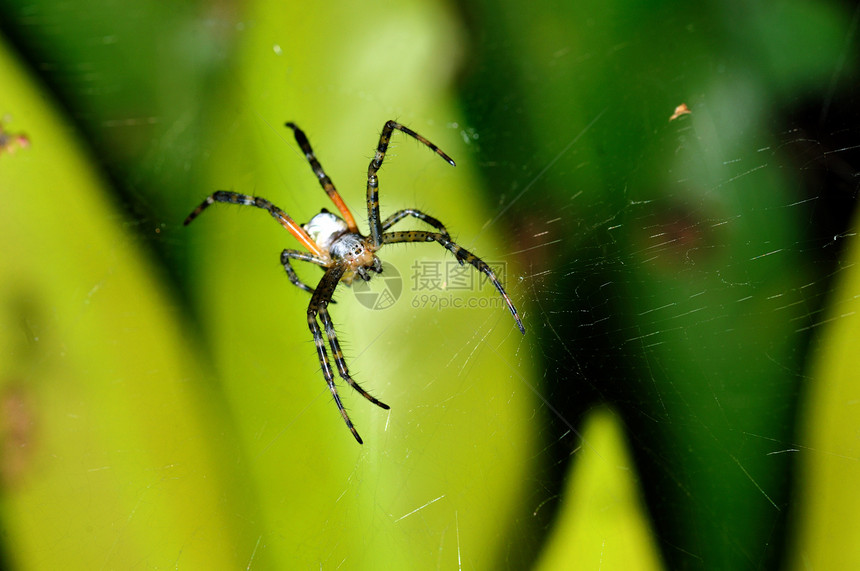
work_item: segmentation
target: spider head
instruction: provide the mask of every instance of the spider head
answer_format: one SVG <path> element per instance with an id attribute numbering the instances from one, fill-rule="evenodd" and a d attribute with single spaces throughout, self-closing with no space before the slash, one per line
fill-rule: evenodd
<path id="1" fill-rule="evenodd" d="M 343 266 L 345 270 L 342 280 L 345 284 L 350 284 L 357 277 L 365 281 L 369 280 L 371 276 L 370 271 L 381 273 L 382 269 L 382 262 L 376 257 L 374 249 L 370 245 L 367 238 L 357 233 L 352 233 L 345 230 L 331 241 L 328 252 L 335 264 Z M 323 215 L 319 214 L 316 218 Z"/>

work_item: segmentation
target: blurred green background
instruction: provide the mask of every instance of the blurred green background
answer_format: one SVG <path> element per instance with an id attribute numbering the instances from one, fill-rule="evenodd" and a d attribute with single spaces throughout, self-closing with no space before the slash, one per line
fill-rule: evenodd
<path id="1" fill-rule="evenodd" d="M 587 2 L 346 3 L 204 2 L 0 2 L 0 117 L 4 134 L 27 134 L 26 149 L 8 139 L 0 154 L 0 410 L 3 564 L 7 568 L 360 569 L 848 568 L 859 565 L 858 532 L 857 292 L 860 287 L 853 216 L 858 181 L 857 6 L 796 0 L 771 3 Z M 404 294 L 390 310 L 369 310 L 342 286 L 331 309 L 352 371 L 365 388 L 393 407 L 383 412 L 344 387 L 340 392 L 365 444 L 359 447 L 343 425 L 321 375 L 304 317 L 309 296 L 290 285 L 278 261 L 281 249 L 299 245 L 262 211 L 217 204 L 186 229 L 180 223 L 203 198 L 219 188 L 266 197 L 304 223 L 328 203 L 283 122 L 298 122 L 364 230 L 366 168 L 385 120 L 394 118 L 427 137 L 458 161 L 455 170 L 413 141 L 395 134 L 380 180 L 382 215 L 413 206 L 441 219 L 461 245 L 506 268 L 506 287 L 523 315 L 527 333 L 522 337 L 492 287 L 432 292 L 467 308 L 427 308 L 415 287 L 415 264 L 453 261 L 438 245 L 393 246 L 380 256 L 403 275 Z M 311 284 L 321 274 L 313 267 L 298 270 Z M 669 119 L 682 102 L 692 113 Z"/>

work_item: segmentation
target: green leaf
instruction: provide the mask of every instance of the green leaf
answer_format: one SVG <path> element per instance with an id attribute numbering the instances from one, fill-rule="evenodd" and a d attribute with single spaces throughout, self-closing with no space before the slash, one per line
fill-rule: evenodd
<path id="1" fill-rule="evenodd" d="M 235 550 L 243 534 L 232 514 L 243 493 L 234 493 L 225 453 L 236 450 L 230 435 L 220 437 L 213 411 L 217 407 L 198 362 L 151 262 L 147 260 L 106 197 L 110 189 L 101 180 L 75 133 L 55 114 L 42 88 L 33 84 L 0 41 L 0 112 L 8 116 L 7 131 L 27 133 L 32 145 L 13 154 L 0 153 L 0 240 L 5 246 L 0 262 L 0 393 L 2 452 L 0 466 L 4 492 L 0 508 L 7 555 L 19 569 L 126 568 L 130 566 L 234 569 L 244 562 L 245 552 Z"/>

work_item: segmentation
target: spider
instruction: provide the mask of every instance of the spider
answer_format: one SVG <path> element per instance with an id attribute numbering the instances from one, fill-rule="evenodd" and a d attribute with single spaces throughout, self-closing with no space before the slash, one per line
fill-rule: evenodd
<path id="1" fill-rule="evenodd" d="M 365 398 L 383 409 L 391 408 L 369 394 L 350 376 L 328 308 L 338 283 L 349 285 L 357 278 L 368 281 L 372 273 L 382 273 L 382 263 L 376 254 L 384 245 L 411 242 L 437 242 L 452 253 L 460 264 L 468 263 L 487 275 L 504 299 L 520 331 L 524 334 L 525 330 L 516 308 L 492 269 L 482 260 L 453 241 L 448 231 L 440 221 L 416 209 L 409 208 L 396 211 L 384 220 L 380 219 L 377 173 L 381 167 L 393 132 L 398 130 L 412 137 L 436 153 L 454 167 L 456 163 L 439 148 L 421 135 L 394 121 L 388 121 L 384 125 L 375 154 L 368 167 L 366 199 L 369 235 L 361 234 L 352 214 L 317 159 L 305 134 L 294 122 L 284 124 L 293 131 L 295 138 L 323 189 L 342 215 L 337 216 L 324 208 L 306 224 L 300 226 L 289 215 L 266 199 L 229 191 L 217 191 L 205 199 L 183 222 L 186 226 L 213 203 L 220 202 L 257 207 L 266 210 L 299 241 L 308 252 L 285 248 L 281 253 L 280 261 L 291 283 L 312 295 L 307 311 L 307 322 L 313 337 L 324 378 L 344 421 L 358 443 L 363 442 L 342 403 L 335 384 L 323 334 L 324 329 L 340 377 Z M 324 269 L 324 274 L 315 289 L 302 282 L 291 265 L 290 260 L 314 263 Z M 420 219 L 436 231 L 409 230 L 405 231 L 389 231 L 392 226 L 409 216 Z"/>

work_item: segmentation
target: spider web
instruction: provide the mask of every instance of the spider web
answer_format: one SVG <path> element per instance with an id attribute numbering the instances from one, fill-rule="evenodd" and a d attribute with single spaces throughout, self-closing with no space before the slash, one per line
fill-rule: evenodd
<path id="1" fill-rule="evenodd" d="M 626 132 L 621 102 L 594 101 L 565 138 L 549 135 L 515 151 L 531 159 L 486 168 L 501 199 L 497 219 L 518 226 L 519 255 L 526 259 L 520 292 L 530 300 L 532 330 L 544 360 L 544 387 L 539 397 L 547 422 L 547 476 L 557 482 L 534 493 L 535 515 L 575 499 L 557 494 L 568 463 L 558 460 L 591 447 L 580 431 L 596 406 L 609 405 L 629 442 L 642 497 L 649 511 L 661 557 L 670 567 L 771 565 L 789 555 L 784 533 L 798 533 L 795 517 L 800 501 L 794 486 L 804 439 L 797 428 L 821 348 L 816 337 L 834 318 L 826 303 L 834 286 L 847 280 L 846 248 L 856 233 L 857 131 L 851 100 L 828 92 L 823 98 L 794 103 L 778 111 L 748 104 L 735 83 L 676 103 L 686 103 L 693 112 L 670 118 L 674 104 L 628 147 L 611 133 Z M 493 134 L 481 138 L 483 156 L 495 156 Z M 543 113 L 555 117 L 550 102 Z"/>
<path id="2" fill-rule="evenodd" d="M 822 347 L 814 343 L 817 333 L 833 319 L 825 303 L 849 266 L 839 262 L 857 227 L 850 217 L 856 197 L 856 175 L 840 180 L 831 163 L 856 163 L 856 146 L 843 141 L 854 136 L 835 128 L 812 139 L 796 124 L 814 110 L 804 109 L 796 116 L 782 119 L 796 126 L 779 132 L 775 142 L 721 160 L 725 171 L 703 189 L 669 172 L 657 192 L 640 187 L 635 173 L 621 189 L 627 203 L 595 224 L 576 212 L 590 208 L 583 193 L 573 193 L 569 209 L 532 207 L 519 236 L 531 234 L 535 244 L 524 249 L 533 260 L 541 251 L 553 267 L 529 267 L 520 277 L 520 293 L 529 299 L 531 310 L 527 322 L 546 363 L 543 391 L 537 396 L 548 424 L 544 438 L 551 443 L 545 451 L 551 460 L 577 455 L 591 446 L 580 431 L 596 406 L 608 404 L 630 443 L 633 465 L 640 470 L 643 499 L 660 526 L 656 531 L 671 567 L 720 559 L 704 545 L 716 534 L 729 538 L 758 533 L 769 541 L 758 554 L 738 542 L 731 548 L 741 560 L 771 561 L 780 558 L 780 533 L 796 503 L 790 475 L 797 468 L 803 437 L 798 435 L 800 398 L 809 391 L 810 372 Z M 565 497 L 557 492 L 569 464 L 555 460 L 545 476 L 558 482 L 537 492 L 532 504 L 545 518 Z M 761 194 L 773 176 L 786 184 L 767 202 L 735 210 L 726 208 L 726 195 Z M 761 508 L 756 530 L 731 517 L 750 518 L 733 503 L 724 507 L 701 498 L 720 497 L 728 491 Z M 674 156 L 691 162 L 690 140 L 697 137 L 694 119 L 673 128 Z M 574 146 L 559 141 L 560 150 L 534 178 L 524 179 L 514 200 L 522 200 Z M 795 231 L 773 235 L 763 218 L 778 216 Z M 701 453 L 692 460 L 685 451 L 671 451 L 683 441 Z M 728 243 L 734 233 L 744 235 L 740 255 Z M 691 513 L 715 524 L 689 527 Z M 707 482 L 700 474 L 719 465 L 719 475 Z M 564 247 L 573 238 L 577 248 Z"/>

